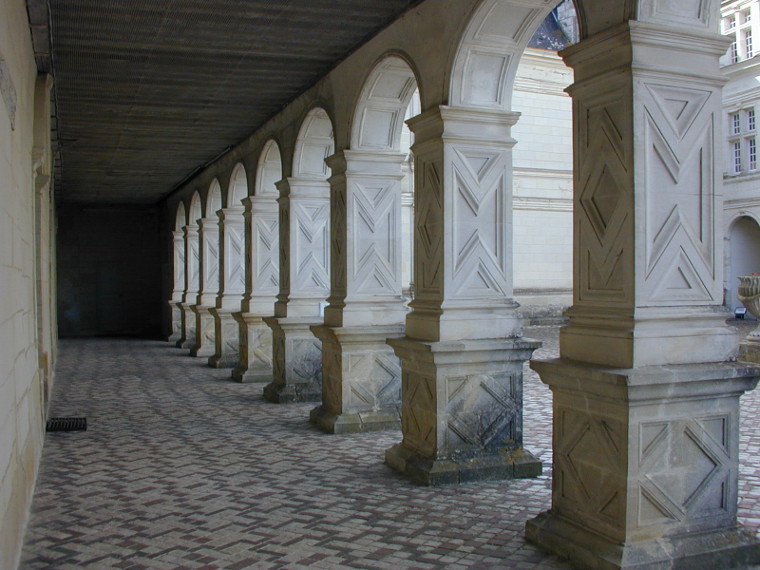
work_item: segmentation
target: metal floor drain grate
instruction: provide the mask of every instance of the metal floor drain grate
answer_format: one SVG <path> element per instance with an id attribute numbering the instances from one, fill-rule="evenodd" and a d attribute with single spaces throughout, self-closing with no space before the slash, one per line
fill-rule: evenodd
<path id="1" fill-rule="evenodd" d="M 73 431 L 87 431 L 87 421 L 86 417 L 62 417 L 60 418 L 50 418 L 46 424 L 46 432 Z"/>

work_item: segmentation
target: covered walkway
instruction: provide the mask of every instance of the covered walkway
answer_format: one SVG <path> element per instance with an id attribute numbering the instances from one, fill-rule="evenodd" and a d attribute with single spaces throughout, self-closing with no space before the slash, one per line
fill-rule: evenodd
<path id="1" fill-rule="evenodd" d="M 566 563 L 524 542 L 524 522 L 550 507 L 551 463 L 551 393 L 530 370 L 525 375 L 525 445 L 545 462 L 544 475 L 536 479 L 478 483 L 438 488 L 416 487 L 381 463 L 384 451 L 400 439 L 399 431 L 350 435 L 324 435 L 306 422 L 312 404 L 275 405 L 262 401 L 262 385 L 231 383 L 228 370 L 212 369 L 165 342 L 105 339 L 62 341 L 50 416 L 82 415 L 88 418 L 88 431 L 47 434 L 21 568 L 467 568 L 569 568 Z M 739 520 L 754 530 L 760 528 L 760 435 L 757 426 L 760 393 L 752 392 L 743 397 Z M 557 354 L 557 328 L 526 328 L 526 336 L 545 341 L 536 357 Z"/>

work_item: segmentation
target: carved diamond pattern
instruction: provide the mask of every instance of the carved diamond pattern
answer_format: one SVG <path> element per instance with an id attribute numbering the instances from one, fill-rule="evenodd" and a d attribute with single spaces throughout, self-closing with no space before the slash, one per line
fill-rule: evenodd
<path id="1" fill-rule="evenodd" d="M 453 165 L 455 185 L 453 236 L 455 256 L 454 263 L 455 295 L 464 293 L 470 295 L 475 292 L 480 296 L 502 296 L 506 293 L 503 285 L 506 279 L 506 259 L 505 254 L 507 245 L 506 192 L 503 152 L 455 148 Z"/>
<path id="2" fill-rule="evenodd" d="M 323 292 L 327 294 L 329 287 L 329 205 L 319 206 L 294 206 L 295 222 L 295 246 L 294 265 L 296 269 L 296 278 L 293 285 L 293 293 L 297 289 L 302 292 Z"/>
<path id="3" fill-rule="evenodd" d="M 712 417 L 706 421 L 706 427 L 696 420 L 684 420 L 640 425 L 641 448 L 639 470 L 639 521 L 642 525 L 666 522 L 678 522 L 689 518 L 692 513 L 697 512 L 706 514 L 712 511 L 724 512 L 728 509 L 727 502 L 728 482 L 730 459 L 729 450 L 723 441 L 717 441 L 713 436 L 715 432 L 712 425 L 716 420 Z M 729 418 L 718 418 L 725 423 Z"/>
<path id="4" fill-rule="evenodd" d="M 344 185 L 339 188 L 333 188 L 331 200 L 331 219 L 333 236 L 331 241 L 332 255 L 331 266 L 332 272 L 331 277 L 333 290 L 331 294 L 343 297 L 346 293 L 346 281 L 347 255 L 346 242 L 347 238 L 346 231 L 346 189 Z"/>
<path id="5" fill-rule="evenodd" d="M 522 443 L 521 431 L 522 417 L 521 405 L 522 401 L 519 376 L 505 373 L 493 376 L 480 374 L 449 378 L 449 396 L 447 410 L 448 421 L 447 444 L 452 447 L 458 447 L 459 441 L 471 447 L 490 449 L 513 448 L 519 447 Z"/>
<path id="6" fill-rule="evenodd" d="M 431 162 L 423 163 L 422 189 L 416 194 L 415 249 L 415 281 L 420 293 L 425 292 L 440 293 L 442 286 L 442 232 L 443 228 L 441 186 L 440 175 L 435 164 Z"/>
<path id="7" fill-rule="evenodd" d="M 647 85 L 652 101 L 645 108 L 645 128 L 647 171 L 647 229 L 646 233 L 647 253 L 647 267 L 644 290 L 649 300 L 661 302 L 714 301 L 715 281 L 714 238 L 715 208 L 713 183 L 714 115 L 703 111 L 712 93 L 703 90 Z"/>
<path id="8" fill-rule="evenodd" d="M 372 187 L 357 183 L 352 185 L 353 193 L 353 233 L 352 237 L 354 250 L 353 269 L 352 279 L 355 283 L 357 292 L 366 293 L 394 293 L 397 288 L 395 284 L 397 280 L 397 261 L 394 241 L 399 238 L 395 234 L 398 213 L 395 209 L 401 205 L 396 198 L 393 184 Z"/>
<path id="9" fill-rule="evenodd" d="M 190 252 L 190 256 L 188 260 L 188 270 L 189 278 L 188 289 L 191 291 L 197 291 L 199 287 L 200 267 L 200 258 L 199 243 L 196 235 L 194 238 L 189 240 Z"/>
<path id="10" fill-rule="evenodd" d="M 610 103 L 585 109 L 582 105 L 578 114 L 586 119 L 580 124 L 581 138 L 587 147 L 579 170 L 580 188 L 577 212 L 581 253 L 578 258 L 580 266 L 580 291 L 584 298 L 594 296 L 617 297 L 623 292 L 625 281 L 620 263 L 625 251 L 626 237 L 631 221 L 628 212 L 631 199 L 630 190 L 631 185 L 627 162 L 628 158 L 626 143 L 622 128 L 612 117 L 625 117 L 626 108 L 622 104 Z"/>
<path id="11" fill-rule="evenodd" d="M 352 379 L 350 388 L 352 397 L 350 401 L 351 405 L 364 404 L 360 407 L 375 409 L 389 405 L 396 405 L 400 402 L 401 370 L 398 359 L 390 358 L 379 355 L 366 354 L 364 355 L 353 355 L 349 358 L 347 377 Z"/>
<path id="12" fill-rule="evenodd" d="M 617 522 L 618 515 L 623 511 L 622 498 L 617 490 L 615 482 L 624 463 L 624 452 L 619 445 L 624 432 L 622 424 L 612 421 L 608 418 L 599 417 L 568 410 L 561 410 L 559 430 L 555 455 L 555 467 L 558 479 L 558 490 L 564 501 L 569 502 L 575 509 Z"/>
<path id="13" fill-rule="evenodd" d="M 435 451 L 436 426 L 434 413 L 436 402 L 434 387 L 436 379 L 414 373 L 402 371 L 402 390 L 405 395 L 402 402 L 402 429 L 404 440 L 410 448 L 416 449 L 431 456 Z"/>
<path id="14" fill-rule="evenodd" d="M 254 260 L 255 274 L 253 278 L 253 289 L 255 294 L 276 294 L 278 290 L 279 279 L 278 250 L 278 242 L 279 230 L 276 218 L 266 219 L 262 217 L 254 220 L 254 229 L 256 237 L 256 245 L 254 253 Z"/>
<path id="15" fill-rule="evenodd" d="M 245 288 L 245 268 L 244 237 L 237 227 L 230 224 L 227 228 L 229 252 L 227 268 L 229 279 L 229 286 L 226 292 L 235 293 L 242 293 Z"/>

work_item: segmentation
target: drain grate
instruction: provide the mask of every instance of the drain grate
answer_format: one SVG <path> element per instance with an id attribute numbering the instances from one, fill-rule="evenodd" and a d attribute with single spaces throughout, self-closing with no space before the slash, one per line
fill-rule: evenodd
<path id="1" fill-rule="evenodd" d="M 60 418 L 50 418 L 46 424 L 46 431 L 49 432 L 72 431 L 87 431 L 87 421 L 86 417 L 62 417 Z"/>

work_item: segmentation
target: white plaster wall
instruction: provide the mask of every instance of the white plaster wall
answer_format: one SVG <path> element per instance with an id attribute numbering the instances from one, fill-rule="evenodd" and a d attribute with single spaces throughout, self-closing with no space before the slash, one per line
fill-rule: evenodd
<path id="1" fill-rule="evenodd" d="M 514 175 L 514 284 L 516 297 L 526 311 L 531 312 L 530 305 L 570 305 L 572 298 L 572 117 L 571 100 L 564 90 L 572 81 L 572 72 L 554 52 L 528 48 L 523 56 L 517 73 L 512 108 L 522 114 L 511 132 L 517 142 L 513 153 Z"/>
<path id="2" fill-rule="evenodd" d="M 30 39 L 26 8 L 23 0 L 4 0 L 0 5 L 0 56 L 5 62 L 6 82 L 9 76 L 13 87 L 5 90 L 6 98 L 0 97 L 0 568 L 10 569 L 16 566 L 43 439 L 44 411 L 42 391 L 43 376 L 39 367 L 36 338 L 38 334 L 35 292 L 35 193 L 32 169 L 35 82 L 37 73 Z M 9 107 L 4 101 L 15 93 L 15 123 L 12 128 Z"/>

